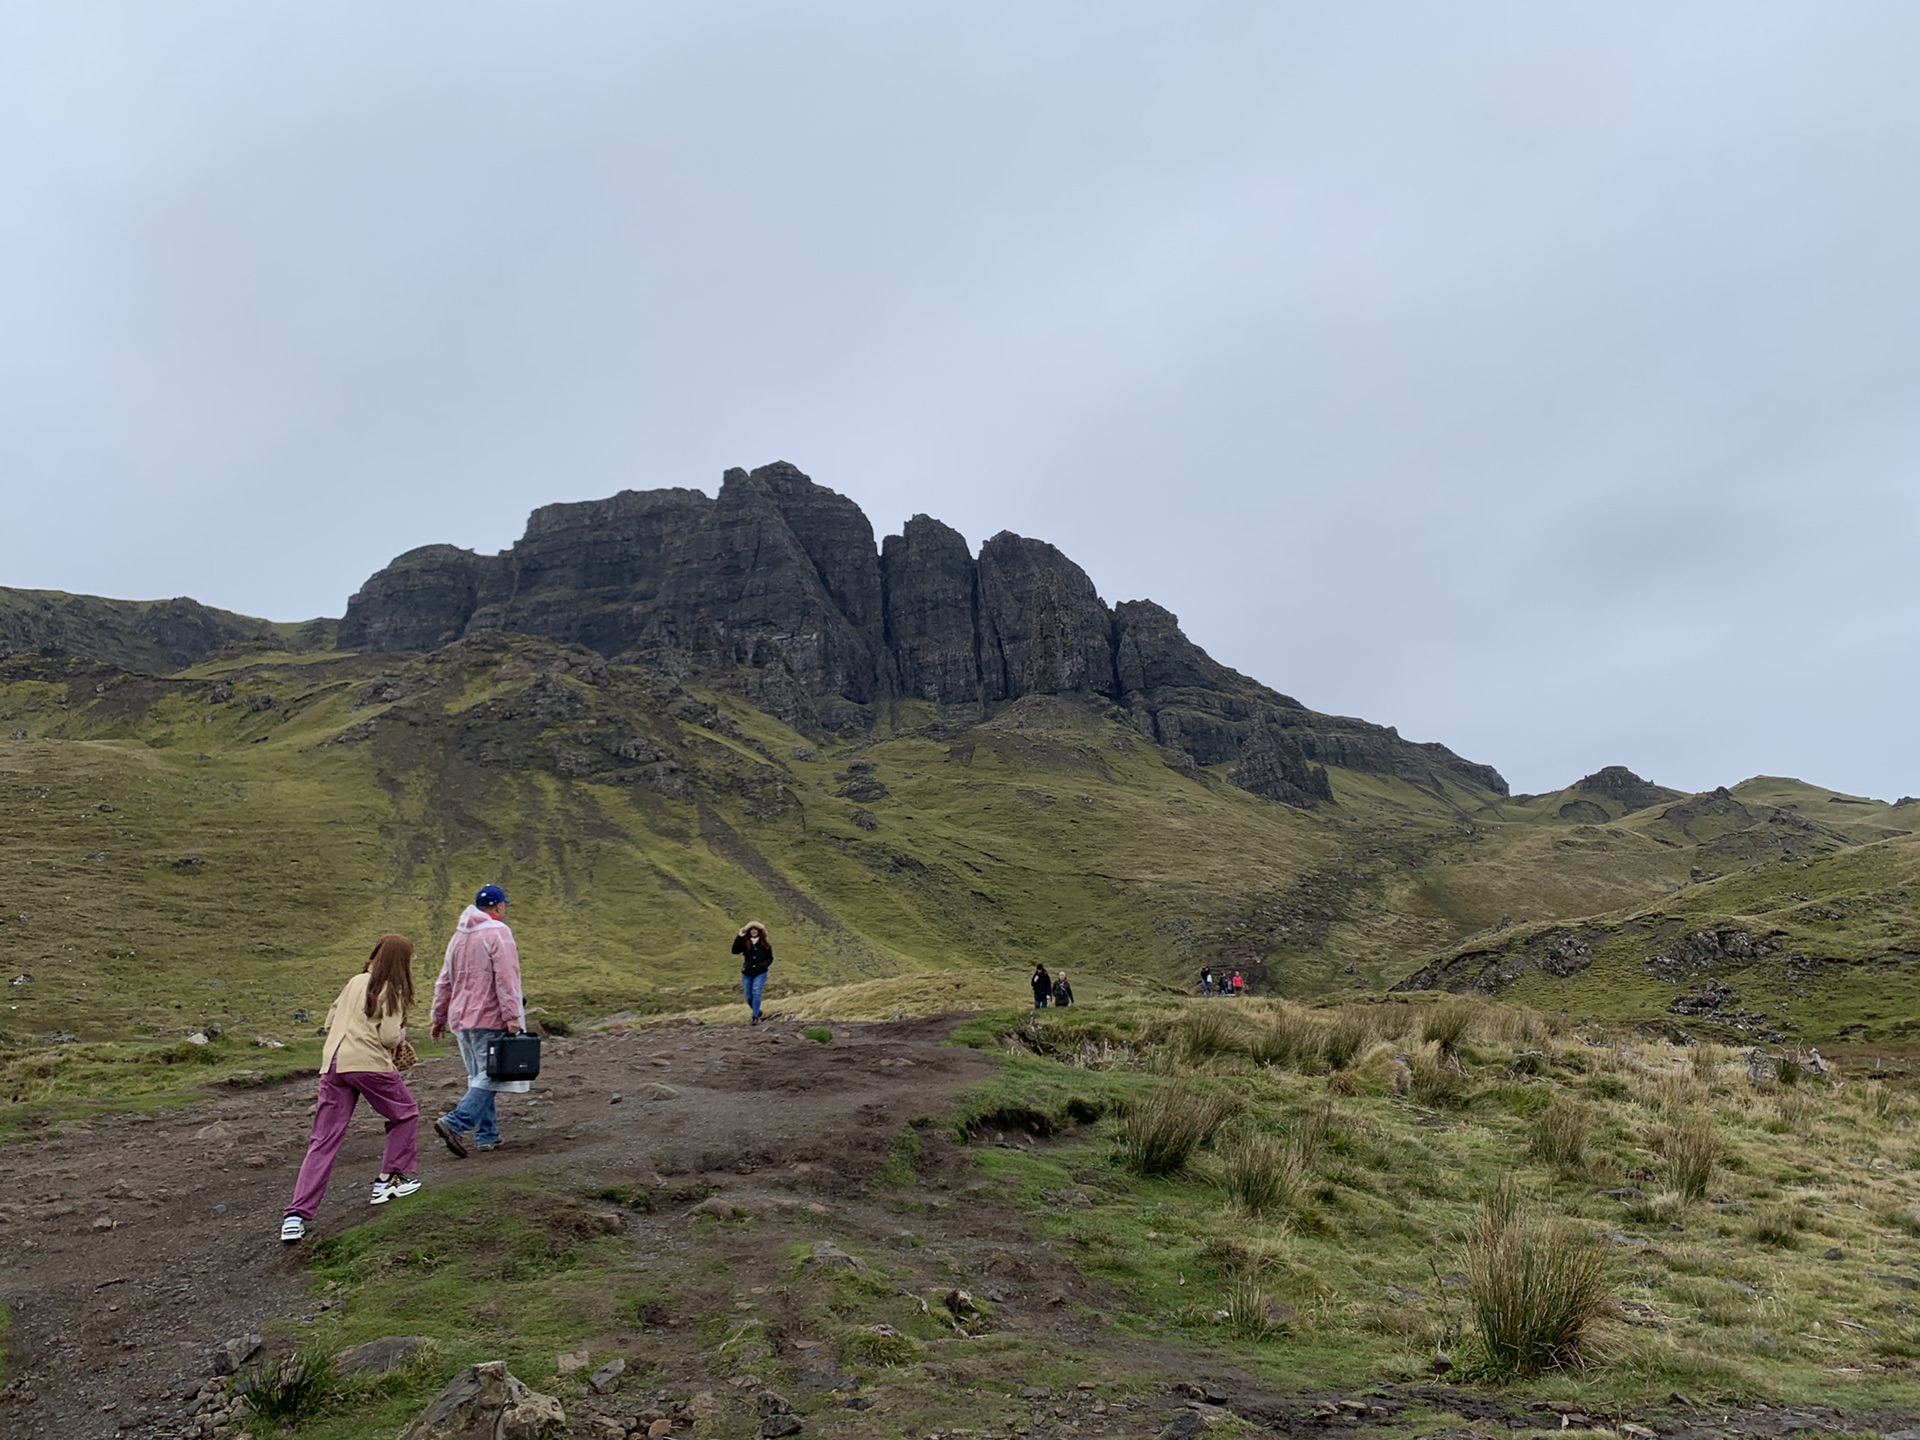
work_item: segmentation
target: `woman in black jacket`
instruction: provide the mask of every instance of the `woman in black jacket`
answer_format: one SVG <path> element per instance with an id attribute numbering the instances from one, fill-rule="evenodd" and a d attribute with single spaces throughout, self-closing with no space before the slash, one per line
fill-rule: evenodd
<path id="1" fill-rule="evenodd" d="M 732 953 L 743 956 L 741 974 L 744 994 L 751 1011 L 750 1025 L 756 1026 L 760 1023 L 762 1001 L 768 970 L 774 959 L 765 928 L 760 922 L 750 922 L 738 932 L 732 947 Z"/>
<path id="2" fill-rule="evenodd" d="M 1034 1008 L 1039 1009 L 1048 1007 L 1052 986 L 1051 976 L 1043 965 L 1037 965 L 1030 980 L 1034 1001 Z"/>

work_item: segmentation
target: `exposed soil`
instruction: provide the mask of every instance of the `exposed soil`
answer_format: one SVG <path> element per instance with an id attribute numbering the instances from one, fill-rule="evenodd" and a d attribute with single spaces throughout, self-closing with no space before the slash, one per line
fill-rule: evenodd
<path id="1" fill-rule="evenodd" d="M 875 1182 L 904 1126 L 949 1112 L 955 1090 L 994 1073 L 991 1057 L 943 1044 L 951 1021 L 835 1026 L 830 1046 L 805 1039 L 794 1025 L 658 1030 L 551 1040 L 535 1095 L 502 1098 L 502 1149 L 456 1161 L 423 1125 L 420 1168 L 428 1186 L 481 1173 L 551 1177 L 568 1196 L 627 1185 L 659 1197 L 652 1211 L 628 1219 L 637 1248 L 676 1282 L 638 1345 L 662 1387 L 602 1398 L 564 1391 L 576 1435 L 604 1436 L 647 1408 L 705 1392 L 714 1432 L 749 1434 L 756 1389 L 698 1339 L 699 1322 L 729 1310 L 756 1317 L 795 1394 L 841 1393 L 849 1383 L 788 1294 L 791 1245 L 826 1240 L 911 1274 L 926 1293 L 962 1288 L 992 1302 L 994 1331 L 1028 1340 L 1056 1359 L 1090 1358 L 1089 1373 L 1136 1382 L 1124 1397 L 1109 1383 L 985 1404 L 973 1383 L 990 1376 L 953 1365 L 915 1367 L 898 1388 L 871 1382 L 849 1407 L 808 1418 L 808 1434 L 878 1436 L 943 1424 L 977 1434 L 1061 1436 L 1188 1434 L 1228 1413 L 1282 1435 L 1408 1429 L 1407 1410 L 1453 1412 L 1483 1434 L 1562 1425 L 1548 1408 L 1453 1386 L 1381 1388 L 1358 1395 L 1280 1394 L 1198 1350 L 1140 1340 L 1109 1328 L 1125 1301 L 1107 1286 L 1080 1276 L 938 1125 L 926 1127 L 910 1197 Z M 220 1342 L 314 1315 L 321 1305 L 299 1251 L 279 1244 L 278 1223 L 309 1133 L 311 1080 L 219 1095 L 151 1120 L 115 1118 L 0 1151 L 0 1298 L 12 1312 L 8 1386 L 0 1394 L 0 1436 L 84 1440 L 181 1436 Z M 1783 1435 L 1806 1430 L 1890 1431 L 1914 1426 L 1914 1414 L 1841 1415 L 1817 1410 L 1711 1413 L 1677 1405 L 1643 1417 L 1568 1418 L 1570 1429 L 1634 1418 L 1665 1435 Z M 380 1129 L 357 1119 L 312 1236 L 324 1239 L 366 1219 L 365 1184 L 379 1168 Z M 448 1109 L 464 1082 L 452 1061 L 425 1061 L 410 1076 L 426 1117 Z M 733 1206 L 754 1222 L 695 1228 L 690 1216 Z M 981 1144 L 1037 1144 L 1033 1137 L 984 1135 Z"/>

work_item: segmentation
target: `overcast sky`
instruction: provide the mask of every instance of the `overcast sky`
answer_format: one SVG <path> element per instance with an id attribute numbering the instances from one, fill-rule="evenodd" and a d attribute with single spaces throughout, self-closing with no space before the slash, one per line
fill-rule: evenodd
<path id="1" fill-rule="evenodd" d="M 278 620 L 337 614 L 367 574 L 419 543 L 508 547 L 535 505 L 670 484 L 716 489 L 723 468 L 786 459 L 863 505 L 881 535 L 925 510 L 979 542 L 1002 528 L 1051 540 L 1086 567 L 1106 599 L 1156 598 L 1215 656 L 1321 709 L 1368 717 L 1498 766 L 1519 790 L 1550 790 L 1608 762 L 1690 789 L 1776 772 L 1885 798 L 1920 791 L 1915 710 L 1920 701 L 1920 5 L 1908 3 L 1063 4 L 225 4 L 0 0 L 0 583 L 141 598 L 181 595 Z"/>

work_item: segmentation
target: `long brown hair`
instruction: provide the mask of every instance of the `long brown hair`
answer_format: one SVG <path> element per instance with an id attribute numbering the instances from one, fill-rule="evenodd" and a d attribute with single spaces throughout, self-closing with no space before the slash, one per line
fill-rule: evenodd
<path id="1" fill-rule="evenodd" d="M 391 934 L 382 937 L 375 945 L 366 968 L 371 977 L 367 990 L 365 1013 L 370 1020 L 383 1013 L 399 1012 L 403 1019 L 412 1006 L 414 991 L 411 964 L 415 948 L 407 937 Z"/>

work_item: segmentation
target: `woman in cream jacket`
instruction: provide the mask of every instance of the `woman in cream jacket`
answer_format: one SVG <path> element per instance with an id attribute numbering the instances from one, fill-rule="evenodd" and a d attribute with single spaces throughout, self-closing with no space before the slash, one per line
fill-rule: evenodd
<path id="1" fill-rule="evenodd" d="M 322 1200 L 357 1101 L 362 1095 L 387 1124 L 383 1169 L 373 1185 L 369 1203 L 376 1205 L 417 1191 L 417 1134 L 419 1110 L 395 1063 L 395 1052 L 405 1038 L 404 1024 L 413 999 L 412 943 L 403 936 L 387 935 L 377 943 L 364 970 L 349 980 L 328 1012 L 313 1133 L 292 1200 L 284 1214 L 280 1239 L 291 1244 L 302 1239 Z"/>

